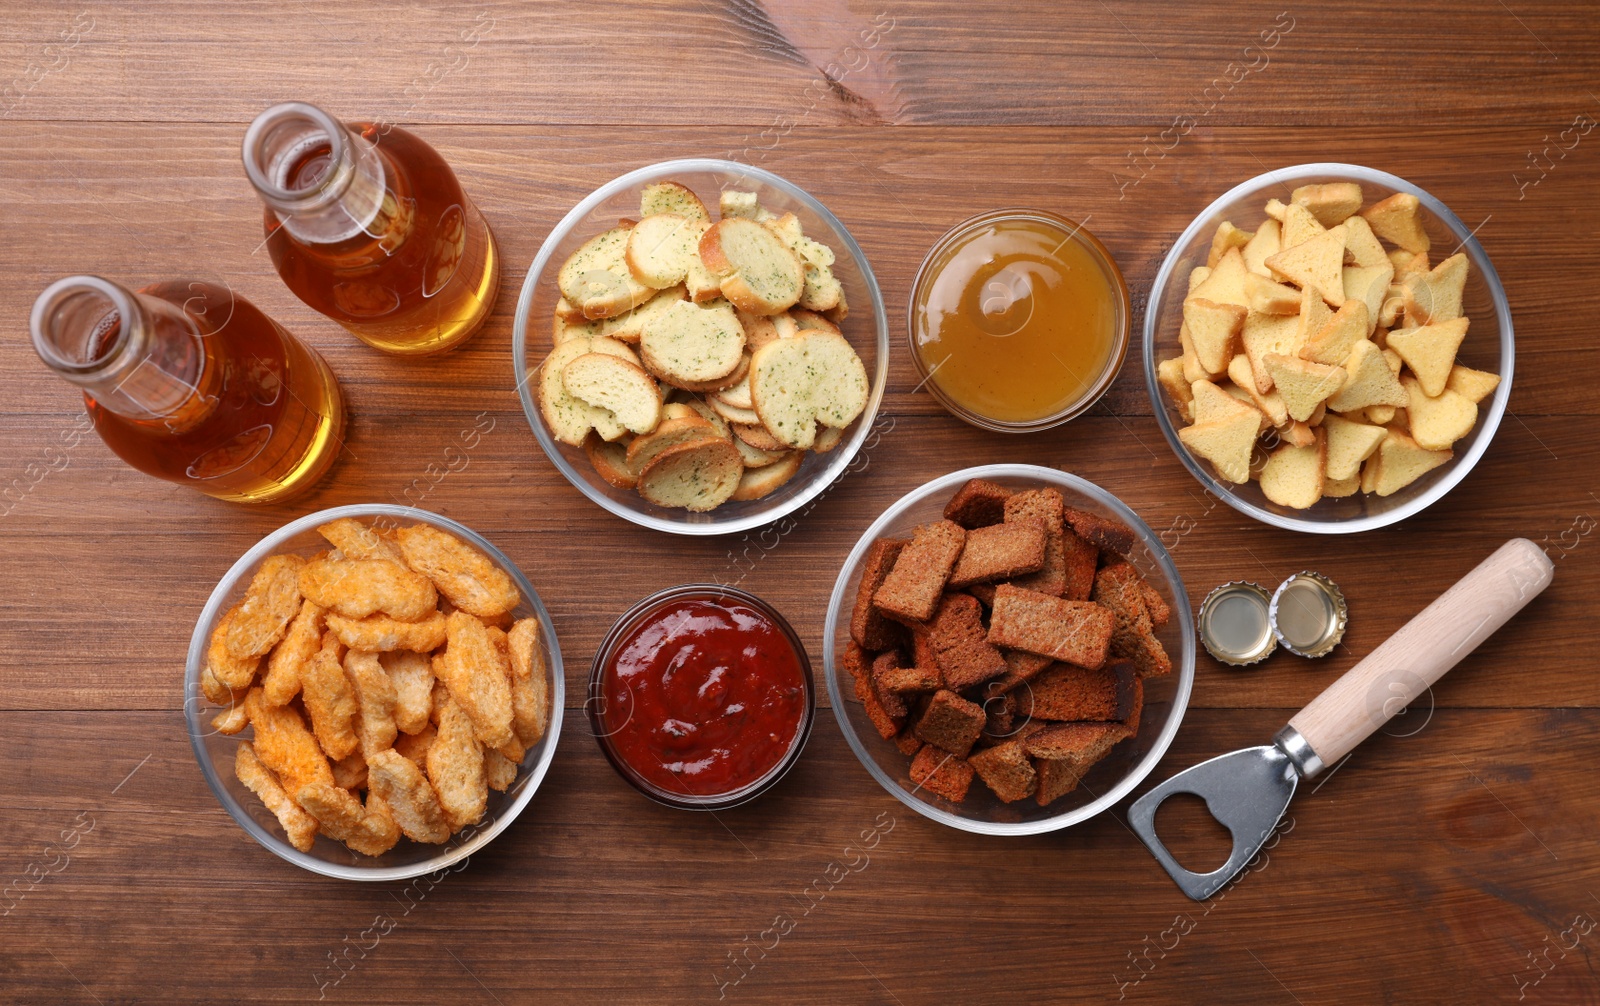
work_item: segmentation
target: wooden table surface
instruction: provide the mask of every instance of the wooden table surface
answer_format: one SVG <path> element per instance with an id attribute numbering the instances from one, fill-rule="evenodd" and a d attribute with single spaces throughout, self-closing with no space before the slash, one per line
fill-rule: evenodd
<path id="1" fill-rule="evenodd" d="M 16 2 L 0 33 L 0 405 L 0 886 L 0 1000 L 8 1002 L 748 1002 L 1599 1003 L 1600 888 L 1596 599 L 1600 599 L 1600 345 L 1595 332 L 1600 246 L 1600 25 L 1586 4 L 1523 0 L 1480 4 L 1043 2 L 995 5 L 924 0 L 521 3 Z M 1554 586 L 1339 770 L 1302 788 L 1271 856 L 1218 900 L 1186 900 L 1127 828 L 1125 805 L 1071 830 L 1018 840 L 970 836 L 912 814 L 867 776 L 824 709 L 799 768 L 757 804 L 712 818 L 657 808 L 620 782 L 589 737 L 576 701 L 603 630 L 647 592 L 751 564 L 745 583 L 794 621 L 820 669 L 824 602 L 846 552 L 881 508 L 930 477 L 991 460 L 1057 465 L 1116 492 L 1171 544 L 1193 603 L 1225 579 L 1277 580 L 1310 566 L 1342 583 L 1353 609 L 1346 647 L 1318 663 L 1281 653 L 1245 674 L 1200 657 L 1190 711 L 1152 782 L 1211 755 L 1268 739 L 1288 716 L 1510 535 L 1534 538 L 1556 562 Z M 1142 303 L 1168 244 L 1215 195 L 1264 169 L 1314 160 L 1347 160 L 1398 173 L 1434 193 L 1476 230 L 1506 284 L 1519 337 L 1512 407 L 1482 462 L 1448 497 L 1406 523 L 1368 534 L 1323 538 L 1270 529 L 1208 499 L 1167 448 L 1151 415 L 1136 346 L 1113 389 L 1089 415 L 1040 436 L 986 435 L 946 415 L 917 383 L 899 334 L 913 270 L 938 234 L 974 212 L 1021 203 L 1092 221 Z M 197 612 L 220 574 L 262 534 L 324 506 L 400 499 L 420 485 L 425 506 L 474 526 L 521 564 L 551 607 L 567 667 L 568 717 L 550 775 L 518 822 L 423 899 L 405 885 L 341 883 L 304 872 L 259 848 L 216 804 L 192 758 L 182 715 L 183 656 Z M 583 194 L 627 169 L 687 154 L 732 157 L 775 170 L 815 194 L 852 228 L 881 280 L 896 334 L 879 444 L 790 531 L 769 541 L 680 538 L 635 528 L 590 505 L 542 456 L 512 390 L 511 317 L 522 275 L 547 231 Z M 82 401 L 41 366 L 26 340 L 27 310 L 47 281 L 84 271 L 132 284 L 218 274 L 325 354 L 351 399 L 349 450 L 318 490 L 289 504 L 247 510 L 142 476 L 82 432 Z M 244 125 L 266 105 L 291 98 L 409 126 L 443 151 L 496 230 L 507 263 L 495 316 L 468 346 L 440 360 L 402 361 L 365 348 L 291 296 L 260 249 L 260 208 L 238 162 Z M 801 897 L 871 828 L 881 833 L 868 862 L 818 900 Z M 493 421 L 464 470 L 432 475 L 458 430 Z M 1200 842 L 1200 819 L 1173 817 Z"/>

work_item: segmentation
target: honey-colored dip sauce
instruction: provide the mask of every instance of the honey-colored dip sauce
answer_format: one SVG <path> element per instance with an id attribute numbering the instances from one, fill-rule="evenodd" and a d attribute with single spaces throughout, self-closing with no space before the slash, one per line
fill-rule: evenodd
<path id="1" fill-rule="evenodd" d="M 912 308 L 916 350 L 939 391 L 959 405 L 991 420 L 1014 423 L 1039 421 L 1068 409 L 1089 394 L 1101 376 L 1114 347 L 1118 305 L 1111 282 L 1094 254 L 1061 227 L 1043 219 L 1018 218 L 987 222 L 953 241 L 927 263 L 922 293 Z"/>

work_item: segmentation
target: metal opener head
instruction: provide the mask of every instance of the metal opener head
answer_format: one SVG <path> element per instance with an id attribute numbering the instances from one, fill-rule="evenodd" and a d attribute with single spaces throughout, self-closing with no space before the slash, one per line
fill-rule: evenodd
<path id="1" fill-rule="evenodd" d="M 1276 826 L 1296 790 L 1300 773 L 1284 749 L 1275 744 L 1244 749 L 1209 759 L 1173 776 L 1141 796 L 1129 809 L 1129 823 L 1185 894 L 1198 901 L 1207 899 L 1227 884 L 1256 854 Z M 1226 862 L 1216 870 L 1200 875 L 1181 866 L 1155 833 L 1155 811 L 1166 798 L 1181 791 L 1202 797 L 1212 815 L 1232 833 L 1233 849 Z"/>

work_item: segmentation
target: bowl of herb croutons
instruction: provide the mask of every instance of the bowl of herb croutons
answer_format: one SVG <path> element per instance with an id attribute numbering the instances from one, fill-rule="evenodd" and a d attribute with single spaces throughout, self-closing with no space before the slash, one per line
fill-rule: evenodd
<path id="1" fill-rule="evenodd" d="M 880 784 L 912 810 L 952 827 L 981 834 L 1022 835 L 1057 830 L 1092 818 L 1128 794 L 1158 763 L 1179 727 L 1194 679 L 1194 634 L 1187 592 L 1166 548 L 1132 510 L 1095 484 L 1059 470 L 1027 465 L 989 465 L 958 471 L 921 485 L 892 505 L 872 524 L 845 561 L 830 600 L 824 637 L 828 692 L 842 731 L 856 756 Z"/>
<path id="2" fill-rule="evenodd" d="M 1485 452 L 1506 408 L 1513 369 L 1513 329 L 1504 288 L 1474 232 L 1433 195 L 1394 175 L 1357 165 L 1319 162 L 1273 170 L 1234 187 L 1201 212 L 1172 247 L 1157 277 L 1145 317 L 1144 350 L 1147 383 L 1158 424 L 1181 461 L 1204 486 L 1236 509 L 1273 526 L 1315 533 L 1348 533 L 1387 526 L 1421 511 L 1457 485 Z"/>
<path id="3" fill-rule="evenodd" d="M 605 510 L 645 527 L 681 534 L 722 534 L 763 526 L 804 505 L 842 474 L 869 433 L 884 389 L 888 356 L 887 318 L 879 287 L 859 246 L 836 216 L 803 189 L 769 172 L 728 161 L 692 158 L 646 166 L 610 181 L 585 198 L 554 227 L 528 271 L 514 319 L 514 366 L 523 409 L 544 452 L 574 486 Z"/>

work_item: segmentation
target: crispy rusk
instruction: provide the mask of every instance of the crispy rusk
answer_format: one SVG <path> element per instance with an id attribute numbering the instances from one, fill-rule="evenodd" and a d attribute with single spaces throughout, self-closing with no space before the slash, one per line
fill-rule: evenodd
<path id="1" fill-rule="evenodd" d="M 340 761 L 358 750 L 359 742 L 355 724 L 359 709 L 356 695 L 345 672 L 336 647 L 325 647 L 308 660 L 302 675 L 302 700 L 317 740 L 329 757 Z"/>
<path id="2" fill-rule="evenodd" d="M 302 852 L 312 849 L 318 830 L 318 821 L 288 796 L 274 773 L 264 765 L 249 742 L 243 742 L 237 749 L 235 761 L 235 773 L 240 782 L 250 789 L 277 818 L 293 847 Z"/>
<path id="3" fill-rule="evenodd" d="M 307 599 L 302 602 L 300 610 L 291 623 L 285 636 L 268 657 L 267 670 L 262 680 L 263 693 L 267 702 L 274 705 L 286 704 L 299 692 L 304 664 L 320 649 L 324 623 L 324 613 L 321 607 Z"/>
<path id="4" fill-rule="evenodd" d="M 401 621 L 386 615 L 379 614 L 361 618 L 351 618 L 329 611 L 326 616 L 327 627 L 349 648 L 378 652 L 405 650 L 430 652 L 444 643 L 447 637 L 446 617 L 443 613 L 436 611 L 424 620 L 412 622 Z"/>
<path id="5" fill-rule="evenodd" d="M 227 611 L 218 622 L 208 644 L 206 656 L 206 670 L 222 688 L 234 691 L 250 688 L 261 660 L 258 656 L 240 657 L 234 655 L 226 643 L 242 606 L 237 605 Z M 207 692 L 212 701 L 220 701 Z"/>
<path id="6" fill-rule="evenodd" d="M 509 679 L 513 715 L 512 724 L 515 740 L 530 748 L 543 737 L 549 718 L 549 688 L 546 676 L 541 673 L 527 678 L 519 678 L 514 675 Z"/>
<path id="7" fill-rule="evenodd" d="M 395 693 L 394 719 L 399 732 L 414 734 L 424 729 L 430 721 L 434 680 L 430 657 L 426 654 L 407 650 L 398 650 L 381 654 L 380 662 L 391 680 Z"/>
<path id="8" fill-rule="evenodd" d="M 390 850 L 399 840 L 400 830 L 393 818 L 386 813 L 368 813 L 359 800 L 346 789 L 333 785 L 316 784 L 302 788 L 297 795 L 298 803 L 319 822 L 322 833 L 342 842 L 355 852 L 370 856 L 378 856 Z"/>
<path id="9" fill-rule="evenodd" d="M 513 711 L 508 676 L 510 672 L 509 661 L 495 644 L 487 628 L 480 620 L 464 612 L 454 612 L 447 618 L 448 646 L 441 659 L 435 661 L 435 673 L 445 684 L 454 699 L 473 720 L 479 740 L 489 747 L 498 747 L 511 739 Z"/>
<path id="10" fill-rule="evenodd" d="M 430 844 L 441 844 L 449 838 L 450 832 L 441 806 L 426 776 L 418 765 L 393 749 L 377 752 L 369 762 L 369 788 L 388 805 L 391 816 L 405 835 L 415 841 Z"/>
<path id="11" fill-rule="evenodd" d="M 351 754 L 332 763 L 332 769 L 335 782 L 341 788 L 353 791 L 365 788 L 368 770 L 364 756 L 359 752 L 352 752 Z"/>
<path id="12" fill-rule="evenodd" d="M 299 555 L 272 555 L 264 560 L 254 575 L 244 598 L 237 607 L 225 638 L 225 645 L 232 656 L 242 659 L 257 658 L 269 652 L 283 637 L 291 620 L 300 609 L 301 596 L 297 584 L 297 575 L 305 561 Z"/>
<path id="13" fill-rule="evenodd" d="M 281 781 L 286 792 L 297 792 L 305 786 L 317 783 L 334 783 L 328 759 L 298 713 L 290 706 L 273 707 L 265 703 L 259 688 L 252 688 L 245 700 L 245 711 L 254 730 L 254 749 L 262 763 L 272 770 Z"/>
<path id="14" fill-rule="evenodd" d="M 518 764 L 509 759 L 499 751 L 489 750 L 484 753 L 484 772 L 488 787 L 498 792 L 506 792 L 515 781 L 518 771 Z"/>
<path id="15" fill-rule="evenodd" d="M 344 663 L 345 672 L 355 692 L 358 710 L 356 727 L 362 753 L 369 759 L 377 752 L 392 747 L 398 733 L 395 720 L 396 689 L 380 662 L 377 653 L 352 649 L 346 655 Z"/>
<path id="16" fill-rule="evenodd" d="M 487 793 L 483 750 L 476 738 L 472 719 L 450 698 L 440 711 L 437 736 L 425 755 L 426 770 L 452 831 L 456 831 L 480 819 L 486 807 Z"/>
<path id="17" fill-rule="evenodd" d="M 209 662 L 201 671 L 199 685 L 202 694 L 210 701 L 216 704 L 233 706 L 241 703 L 248 688 L 230 689 L 218 680 Z"/>
<path id="18" fill-rule="evenodd" d="M 427 726 L 416 734 L 400 734 L 397 738 L 394 749 L 421 766 L 425 766 L 426 752 L 437 737 L 437 728 L 430 721 Z M 443 690 L 442 695 L 447 696 L 448 692 Z"/>
<path id="19" fill-rule="evenodd" d="M 395 542 L 372 527 L 354 518 L 345 517 L 320 526 L 316 530 L 348 559 L 363 560 L 385 559 L 397 562 L 404 562 L 401 553 Z"/>
<path id="20" fill-rule="evenodd" d="M 397 535 L 400 548 L 408 565 L 429 578 L 438 590 L 459 609 L 475 615 L 490 617 L 513 610 L 521 599 L 519 590 L 504 570 L 479 551 L 450 534 L 428 524 L 418 524 L 398 530 Z"/>
<path id="21" fill-rule="evenodd" d="M 248 724 L 248 718 L 242 706 L 235 705 L 221 711 L 213 718 L 212 727 L 217 733 L 225 735 L 234 735 L 240 733 Z"/>
<path id="22" fill-rule="evenodd" d="M 438 599 L 433 583 L 422 574 L 391 560 L 346 559 L 317 559 L 304 565 L 299 574 L 299 591 L 323 607 L 348 618 L 362 618 L 380 612 L 403 621 L 415 621 L 427 618 L 436 610 Z"/>
<path id="23" fill-rule="evenodd" d="M 540 630 L 538 618 L 524 618 L 516 622 L 507 634 L 511 671 L 514 676 L 521 679 L 544 676 L 545 672 L 543 653 L 539 640 Z"/>

